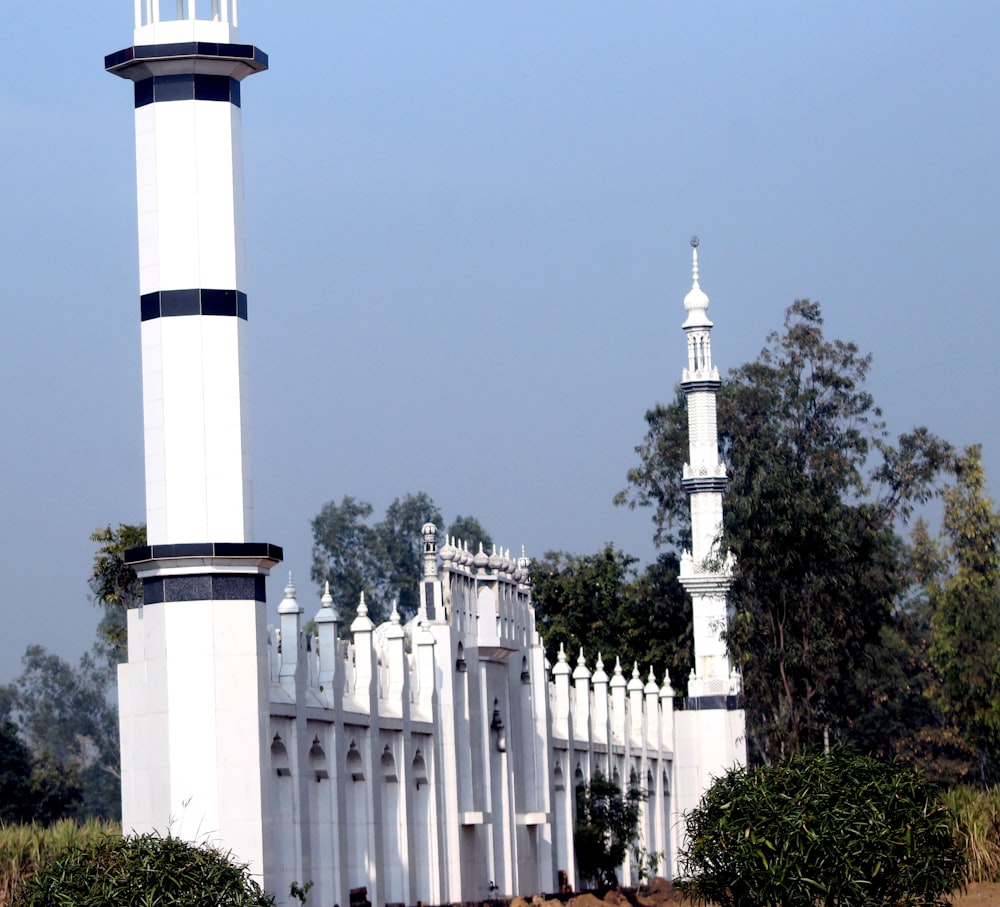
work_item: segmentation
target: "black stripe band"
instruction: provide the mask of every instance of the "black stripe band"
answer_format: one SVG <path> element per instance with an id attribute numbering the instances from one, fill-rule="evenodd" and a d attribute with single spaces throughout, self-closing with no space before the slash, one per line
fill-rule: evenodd
<path id="1" fill-rule="evenodd" d="M 132 548 L 125 551 L 124 558 L 126 564 L 135 564 L 148 561 L 176 558 L 211 557 L 226 558 L 265 558 L 279 561 L 283 560 L 283 549 L 279 546 L 264 542 L 205 542 L 199 543 L 165 544 Z"/>
<path id="2" fill-rule="evenodd" d="M 201 73 L 178 73 L 180 74 L 157 75 L 135 82 L 134 89 L 135 107 L 139 108 L 157 102 L 196 100 L 229 102 L 237 107 L 241 107 L 240 83 L 235 79 L 227 76 Z"/>
<path id="3" fill-rule="evenodd" d="M 266 602 L 265 577 L 259 574 L 196 574 L 148 578 L 143 580 L 143 602 L 148 605 L 169 602 L 204 601 L 249 601 Z"/>
<path id="4" fill-rule="evenodd" d="M 189 315 L 212 315 L 238 317 L 247 320 L 247 295 L 241 291 L 197 288 L 189 289 L 161 291 L 144 294 L 140 297 L 142 322 L 158 318 Z"/>
<path id="5" fill-rule="evenodd" d="M 215 59 L 242 63 L 249 72 L 258 72 L 268 69 L 268 55 L 253 45 L 202 42 L 179 42 L 162 44 L 131 46 L 105 56 L 105 69 L 116 74 L 141 64 L 159 61 L 198 58 L 210 60 Z"/>

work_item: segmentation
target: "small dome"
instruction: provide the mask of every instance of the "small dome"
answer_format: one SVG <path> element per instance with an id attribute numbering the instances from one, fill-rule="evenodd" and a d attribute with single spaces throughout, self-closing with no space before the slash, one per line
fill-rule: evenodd
<path id="1" fill-rule="evenodd" d="M 691 240 L 692 248 L 692 288 L 685 297 L 684 302 L 685 307 L 688 312 L 688 316 L 683 328 L 702 327 L 713 327 L 712 323 L 708 318 L 706 312 L 709 305 L 709 298 L 701 288 L 699 281 L 698 256 L 697 251 L 698 241 L 696 237 Z"/>

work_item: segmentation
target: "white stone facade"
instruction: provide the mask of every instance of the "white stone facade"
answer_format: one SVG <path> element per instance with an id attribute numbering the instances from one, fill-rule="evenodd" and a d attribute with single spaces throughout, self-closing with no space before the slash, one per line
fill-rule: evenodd
<path id="1" fill-rule="evenodd" d="M 282 893 L 294 881 L 312 880 L 317 903 L 346 904 L 350 889 L 365 886 L 373 903 L 450 903 L 556 889 L 560 869 L 576 882 L 572 834 L 576 787 L 598 770 L 626 786 L 631 778 L 649 794 L 642 813 L 642 847 L 660 856 L 661 873 L 670 869 L 677 818 L 671 797 L 674 758 L 673 689 L 659 686 L 651 671 L 645 684 L 634 667 L 629 681 L 617 665 L 610 679 L 598 658 L 592 675 L 581 652 L 574 671 L 562 653 L 550 671 L 536 630 L 526 561 L 470 552 L 450 542 L 442 547 L 435 574 L 425 570 L 419 615 L 403 627 L 397 615 L 377 629 L 363 613 L 351 625 L 351 642 L 337 641 L 332 610 L 325 604 L 316 616 L 317 636 L 302 635 L 302 613 L 289 586 L 281 606 L 281 628 L 270 637 L 269 763 L 265 772 L 270 819 L 265 831 L 264 872 L 268 887 Z M 639 881 L 631 858 L 624 868 L 624 880 Z M 424 539 L 434 547 L 436 529 L 428 525 Z"/>
<path id="2" fill-rule="evenodd" d="M 327 595 L 315 617 L 316 633 L 307 635 L 291 583 L 278 609 L 280 628 L 267 628 L 264 579 L 283 555 L 277 546 L 254 541 L 246 356 L 247 300 L 243 237 L 241 81 L 267 67 L 266 54 L 239 41 L 236 0 L 135 0 L 134 44 L 106 58 L 106 69 L 134 83 L 148 544 L 127 554 L 144 583 L 144 604 L 128 616 L 129 660 L 119 670 L 124 831 L 156 830 L 220 844 L 248 866 L 286 904 L 292 884 L 312 883 L 309 904 L 347 906 L 351 889 L 364 887 L 373 904 L 442 904 L 555 890 L 564 871 L 569 886 L 580 880 L 572 846 L 576 788 L 597 773 L 645 789 L 640 845 L 668 876 L 674 871 L 682 810 L 692 807 L 713 776 L 741 760 L 742 731 L 738 676 L 731 674 L 719 634 L 726 619 L 727 568 L 711 558 L 722 516 L 725 469 L 719 462 L 714 420 L 718 372 L 711 365 L 706 297 L 696 285 L 687 298 L 688 368 L 683 375 L 691 404 L 691 460 L 683 480 L 691 493 L 694 549 L 682 562 L 681 580 L 694 597 L 696 662 L 687 709 L 675 715 L 669 679 L 615 665 L 609 677 L 597 652 L 547 666 L 531 603 L 529 563 L 495 552 L 473 554 L 451 539 L 439 548 L 435 526 L 425 526 L 420 611 L 405 627 L 397 616 L 375 628 L 363 600 L 343 641 Z M 639 881 L 631 855 L 622 869 L 623 882 Z"/>

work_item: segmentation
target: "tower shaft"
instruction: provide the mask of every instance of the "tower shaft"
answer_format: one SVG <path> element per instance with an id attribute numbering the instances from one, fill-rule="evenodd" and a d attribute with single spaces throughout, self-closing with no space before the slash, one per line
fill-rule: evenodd
<path id="1" fill-rule="evenodd" d="M 746 761 L 745 714 L 740 703 L 740 676 L 732 671 L 723 635 L 728 623 L 727 595 L 731 585 L 731 561 L 721 556 L 719 543 L 723 524 L 723 496 L 727 483 L 726 468 L 719 460 L 716 395 L 721 384 L 718 370 L 712 363 L 710 337 L 712 322 L 706 317 L 709 300 L 699 285 L 697 240 L 693 240 L 693 285 L 684 302 L 688 315 L 683 327 L 687 335 L 688 360 L 681 385 L 687 397 L 689 426 L 689 462 L 684 465 L 682 484 L 690 498 L 692 549 L 682 554 L 679 580 L 692 599 L 694 650 L 694 667 L 689 678 L 685 708 L 675 715 L 676 740 L 675 769 L 678 815 L 693 809 L 716 777 Z"/>
<path id="2" fill-rule="evenodd" d="M 106 57 L 106 70 L 134 83 L 141 339 L 148 544 L 125 555 L 143 581 L 144 605 L 128 615 L 129 662 L 119 668 L 124 829 L 168 831 L 191 840 L 215 840 L 263 874 L 263 776 L 266 752 L 267 693 L 265 577 L 282 556 L 279 547 L 254 541 L 247 352 L 247 308 L 242 175 L 241 80 L 267 68 L 267 57 L 253 46 L 239 43 L 235 0 L 198 4 L 192 0 L 162 6 L 176 11 L 175 19 L 164 19 L 159 0 L 136 0 L 133 45 Z M 211 18 L 197 18 L 198 7 Z"/>

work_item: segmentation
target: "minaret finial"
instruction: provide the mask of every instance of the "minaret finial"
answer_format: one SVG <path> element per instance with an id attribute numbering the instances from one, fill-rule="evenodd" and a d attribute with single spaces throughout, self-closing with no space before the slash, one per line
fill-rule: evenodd
<path id="1" fill-rule="evenodd" d="M 700 286 L 698 255 L 698 247 L 700 243 L 698 236 L 693 236 L 690 242 L 692 247 L 692 288 L 683 300 L 689 316 L 683 326 L 687 330 L 693 328 L 712 328 L 712 322 L 707 318 L 706 311 L 709 305 L 709 298 Z"/>

